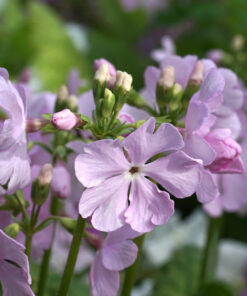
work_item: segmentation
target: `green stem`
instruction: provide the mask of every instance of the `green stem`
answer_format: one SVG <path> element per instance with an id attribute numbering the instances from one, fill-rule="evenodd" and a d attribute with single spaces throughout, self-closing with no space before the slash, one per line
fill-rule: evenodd
<path id="1" fill-rule="evenodd" d="M 38 288 L 37 296 L 41 296 L 44 295 L 46 284 L 48 273 L 49 268 L 49 264 L 51 253 L 51 248 L 50 248 L 46 250 L 45 249 L 44 254 L 42 260 L 40 273 L 39 277 Z"/>
<path id="2" fill-rule="evenodd" d="M 40 212 L 41 206 L 38 206 L 37 210 L 35 204 L 33 204 L 32 212 L 31 214 L 31 218 L 28 230 L 26 234 L 26 238 L 25 245 L 26 249 L 25 252 L 28 257 L 28 259 L 30 259 L 31 253 L 32 244 L 32 240 L 34 233 L 34 229 L 36 225 L 38 218 Z"/>
<path id="3" fill-rule="evenodd" d="M 136 279 L 136 276 L 141 253 L 143 241 L 144 241 L 145 235 L 143 235 L 135 239 L 135 242 L 138 247 L 138 252 L 136 260 L 134 264 L 126 269 L 126 273 L 122 290 L 121 295 L 122 296 L 129 296 L 131 295 L 131 291 Z"/>
<path id="4" fill-rule="evenodd" d="M 85 224 L 85 219 L 84 219 L 79 215 L 74 233 L 72 242 L 70 248 L 69 254 L 67 260 L 63 275 L 60 285 L 59 291 L 57 295 L 58 296 L 66 296 L 68 291 L 73 274 L 78 254 L 81 244 L 81 242 L 83 235 Z"/>
<path id="5" fill-rule="evenodd" d="M 29 260 L 31 255 L 32 239 L 32 235 L 33 234 L 29 233 L 27 234 L 26 234 L 25 249 L 26 247 L 25 252 L 28 257 Z"/>
<path id="6" fill-rule="evenodd" d="M 221 218 L 209 218 L 208 225 L 206 241 L 202 256 L 201 269 L 199 281 L 199 288 L 200 288 L 204 285 L 214 279 L 218 258 L 218 247 L 220 239 L 221 231 L 223 223 L 223 217 L 219 217 Z"/>
<path id="7" fill-rule="evenodd" d="M 45 291 L 47 279 L 49 268 L 50 261 L 52 250 L 53 245 L 55 237 L 57 225 L 57 221 L 55 221 L 53 227 L 52 237 L 51 242 L 49 249 L 45 250 L 44 253 L 42 260 L 42 262 L 39 276 L 38 289 L 37 296 L 43 296 Z"/>

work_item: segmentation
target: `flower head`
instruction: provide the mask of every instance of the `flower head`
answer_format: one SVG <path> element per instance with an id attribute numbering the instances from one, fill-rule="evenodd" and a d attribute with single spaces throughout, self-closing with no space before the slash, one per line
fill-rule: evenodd
<path id="1" fill-rule="evenodd" d="M 102 140 L 89 144 L 84 147 L 84 152 L 77 157 L 75 161 L 75 170 L 77 178 L 84 186 L 88 188 L 82 195 L 79 206 L 79 212 L 84 218 L 92 216 L 92 224 L 96 229 L 104 231 L 112 231 L 122 227 L 125 223 L 129 224 L 135 231 L 144 232 L 152 230 L 154 226 L 164 224 L 174 212 L 174 205 L 167 192 L 159 190 L 158 188 L 150 179 L 154 180 L 170 192 L 175 196 L 181 198 L 192 195 L 199 181 L 198 163 L 193 160 L 181 151 L 173 152 L 183 147 L 183 141 L 177 129 L 173 126 L 169 124 L 162 124 L 154 134 L 155 120 L 151 118 L 134 132 L 127 137 L 120 144 L 119 140 Z M 149 162 L 154 156 L 163 152 L 171 152 L 168 156 L 162 157 L 154 161 Z"/>

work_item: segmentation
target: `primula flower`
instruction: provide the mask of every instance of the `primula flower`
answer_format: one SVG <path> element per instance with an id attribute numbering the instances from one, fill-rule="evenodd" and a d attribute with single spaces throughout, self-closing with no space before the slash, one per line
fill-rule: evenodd
<path id="1" fill-rule="evenodd" d="M 27 150 L 26 127 L 25 118 L 26 112 L 25 95 L 23 90 L 20 86 L 18 90 L 10 81 L 8 73 L 4 68 L 0 68 L 0 108 L 8 117 L 4 120 L 0 120 L 0 193 L 4 193 L 3 185 L 9 184 L 8 185 L 7 193 L 12 193 L 21 188 L 24 188 L 30 181 L 30 165 Z"/>
<path id="2" fill-rule="evenodd" d="M 242 172 L 243 170 L 242 162 L 238 156 L 241 152 L 241 148 L 236 141 L 231 138 L 231 131 L 228 129 L 213 129 L 216 118 L 212 112 L 216 110 L 222 104 L 222 95 L 224 88 L 224 82 L 223 77 L 217 69 L 212 69 L 208 74 L 201 86 L 200 91 L 195 94 L 192 98 L 189 105 L 185 121 L 186 125 L 185 136 L 185 150 L 191 157 L 202 160 L 204 165 L 208 167 L 213 173 L 232 172 Z"/>
<path id="3" fill-rule="evenodd" d="M 238 115 L 238 111 L 242 108 L 244 101 L 244 93 L 240 84 L 240 82 L 236 74 L 230 70 L 223 68 L 218 68 L 225 81 L 225 86 L 223 92 L 223 101 L 221 105 L 215 112 L 216 117 L 217 119 L 214 126 L 218 128 L 230 128 L 232 132 L 232 138 L 237 139 L 241 132 L 241 124 L 240 119 Z"/>
<path id="4" fill-rule="evenodd" d="M 174 212 L 174 205 L 167 192 L 159 190 L 157 186 L 146 177 L 148 177 L 156 181 L 175 196 L 179 198 L 183 198 L 193 194 L 199 182 L 200 174 L 198 170 L 198 163 L 193 160 L 181 151 L 175 152 L 151 162 L 148 161 L 156 155 L 163 152 L 169 152 L 178 150 L 183 147 L 183 140 L 177 129 L 173 126 L 169 124 L 162 124 L 154 134 L 155 122 L 154 118 L 150 118 L 149 120 L 122 141 L 109 139 L 99 141 L 89 144 L 84 147 L 84 152 L 77 157 L 75 161 L 75 172 L 78 179 L 84 186 L 88 188 L 82 195 L 79 206 L 79 211 L 83 218 L 92 216 L 92 224 L 96 229 L 104 231 L 112 231 L 118 229 L 126 223 L 130 224 L 133 229 L 140 232 L 146 232 L 152 230 L 154 226 L 164 224 Z"/>
<path id="5" fill-rule="evenodd" d="M 27 296 L 34 295 L 29 285 L 31 284 L 31 279 L 29 271 L 29 265 L 27 256 L 24 253 L 24 246 L 19 243 L 5 234 L 1 229 L 0 232 L 0 279 L 2 287 L 3 296 Z"/>
<path id="6" fill-rule="evenodd" d="M 115 231 L 108 234 L 102 246 L 97 252 L 93 263 L 90 270 L 90 276 L 91 296 L 116 296 L 120 285 L 120 280 L 119 271 L 123 270 L 134 263 L 137 255 L 138 249 L 134 242 L 129 240 L 141 235 L 141 233 L 136 232 L 131 229 L 127 224 L 121 228 Z"/>

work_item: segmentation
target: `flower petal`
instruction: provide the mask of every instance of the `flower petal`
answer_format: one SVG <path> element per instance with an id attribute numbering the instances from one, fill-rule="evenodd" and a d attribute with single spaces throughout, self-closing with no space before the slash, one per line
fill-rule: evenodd
<path id="1" fill-rule="evenodd" d="M 134 242 L 133 242 L 129 240 L 125 240 L 125 241 L 104 247 L 103 246 L 102 253 L 102 258 L 103 264 L 108 270 L 119 271 L 124 269 L 131 265 L 135 262 L 137 256 L 138 250 L 138 249 Z"/>
<path id="2" fill-rule="evenodd" d="M 147 122 L 142 125 L 135 131 L 125 138 L 122 143 L 124 147 L 127 151 L 132 163 L 137 164 L 142 164 L 152 157 L 159 153 L 171 150 L 176 150 L 181 149 L 184 145 L 182 137 L 176 128 L 170 124 L 165 123 L 161 125 L 155 133 L 153 133 L 155 128 L 155 118 L 150 118 Z"/>
<path id="3" fill-rule="evenodd" d="M 102 263 L 102 257 L 100 252 L 98 252 L 92 265 L 90 271 L 90 280 L 91 292 L 91 296 L 116 296 L 119 288 L 120 283 L 119 274 L 117 271 L 111 271 L 105 268 L 103 264 Z"/>
<path id="4" fill-rule="evenodd" d="M 4 185 L 9 180 L 8 184 L 8 188 L 7 192 L 10 194 L 21 188 L 23 188 L 29 184 L 31 177 L 30 160 L 27 151 L 26 143 L 26 139 L 24 137 L 17 145 L 13 146 L 8 150 L 4 152 L 0 152 L 0 184 Z"/>
<path id="5" fill-rule="evenodd" d="M 185 141 L 185 146 L 184 151 L 190 156 L 196 159 L 198 159 L 202 160 L 204 165 L 208 165 L 212 163 L 215 159 L 216 158 L 216 154 L 215 152 L 207 142 L 199 135 L 195 133 L 193 133 L 193 134 L 187 137 Z"/>
<path id="6" fill-rule="evenodd" d="M 196 190 L 197 186 L 199 182 L 200 175 L 199 164 L 180 150 L 168 156 L 160 158 L 153 162 L 147 164 L 144 168 L 144 174 L 150 177 L 156 181 L 176 197 L 181 198 L 187 197 L 192 195 Z"/>
<path id="7" fill-rule="evenodd" d="M 85 190 L 81 198 L 79 205 L 79 211 L 82 217 L 86 218 L 92 215 L 92 224 L 97 230 L 106 231 L 113 231 L 121 227 L 124 223 L 123 214 L 126 209 L 128 205 L 128 200 L 127 195 L 130 181 L 122 175 L 121 175 L 110 178 L 100 185 L 96 187 Z"/>
<path id="8" fill-rule="evenodd" d="M 163 191 L 158 190 L 157 186 L 147 179 L 143 177 L 133 180 L 131 187 L 129 199 L 131 203 L 125 213 L 126 222 L 130 224 L 133 229 L 139 232 L 147 232 L 152 230 L 155 225 L 160 225 L 165 224 L 168 220 L 174 213 L 174 202 L 170 199 L 169 194 Z"/>
<path id="9" fill-rule="evenodd" d="M 160 70 L 157 68 L 153 66 L 148 66 L 150 67 L 147 67 L 144 73 L 145 88 L 147 93 L 147 96 L 145 96 L 146 99 L 149 104 L 149 105 L 153 107 L 156 103 L 156 85 L 158 80 L 160 76 Z"/>
<path id="10" fill-rule="evenodd" d="M 3 296 L 13 296 L 11 295 L 20 296 L 34 296 L 34 294 L 31 289 L 28 282 L 26 275 L 23 270 L 22 268 L 19 268 L 9 262 L 0 260 L 0 278 L 2 285 L 3 292 Z"/>
<path id="11" fill-rule="evenodd" d="M 211 217 L 220 217 L 223 213 L 223 209 L 222 198 L 223 197 L 219 196 L 218 197 L 211 201 L 212 202 L 206 203 L 203 206 L 203 207 L 207 214 Z"/>
<path id="12" fill-rule="evenodd" d="M 200 181 L 197 188 L 196 193 L 198 200 L 202 203 L 206 203 L 210 202 L 216 198 L 219 194 L 218 187 L 214 179 L 212 174 L 207 170 L 202 167 L 201 166 L 200 175 Z"/>
<path id="13" fill-rule="evenodd" d="M 198 101 L 191 101 L 189 105 L 186 117 L 186 132 L 190 134 L 191 133 L 194 131 L 199 130 L 203 124 L 205 119 L 209 116 L 209 110 L 206 104 L 202 102 Z"/>
<path id="14" fill-rule="evenodd" d="M 129 165 L 128 161 L 125 157 L 119 142 L 119 140 L 101 140 L 84 146 L 84 153 L 77 156 L 75 163 L 75 172 L 76 176 L 81 183 L 86 187 L 91 187 L 96 186 L 100 184 L 105 180 L 110 177 L 120 174 L 124 171 L 128 169 Z"/>
<path id="15" fill-rule="evenodd" d="M 208 103 L 209 107 L 211 111 L 215 111 L 220 105 L 221 104 L 223 99 L 222 94 L 224 89 L 225 83 L 224 78 L 221 74 L 218 69 L 212 69 L 208 74 L 202 84 L 200 90 L 200 100 L 205 102 Z"/>

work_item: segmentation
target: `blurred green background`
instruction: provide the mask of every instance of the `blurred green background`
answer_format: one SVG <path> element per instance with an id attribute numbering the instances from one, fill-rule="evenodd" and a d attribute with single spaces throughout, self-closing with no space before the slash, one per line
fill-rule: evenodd
<path id="1" fill-rule="evenodd" d="M 231 41 L 236 34 L 247 35 L 247 1 L 243 0 L 176 0 L 172 1 L 164 0 L 164 7 L 152 11 L 146 8 L 145 3 L 150 1 L 149 8 L 155 0 L 53 0 L 47 1 L 9 0 L 0 0 L 0 55 L 1 65 L 9 70 L 12 76 L 17 76 L 23 68 L 30 67 L 35 75 L 40 81 L 40 87 L 54 91 L 64 82 L 70 69 L 76 67 L 80 70 L 84 78 L 92 78 L 92 65 L 94 58 L 106 57 L 119 69 L 129 71 L 134 76 L 134 85 L 137 89 L 143 86 L 143 72 L 146 66 L 152 63 L 149 56 L 151 50 L 160 46 L 160 38 L 164 35 L 169 35 L 174 39 L 179 55 L 195 54 L 202 58 L 208 50 L 214 48 L 218 48 L 231 52 Z M 140 3 L 131 10 L 126 10 L 123 5 L 124 1 Z M 237 69 L 239 73 L 245 75 L 245 71 Z M 245 68 L 245 64 L 240 64 L 238 68 Z M 236 66 L 229 57 L 228 62 Z"/>
<path id="2" fill-rule="evenodd" d="M 156 10 L 152 1 L 144 0 L 128 1 L 135 3 L 134 8 L 128 10 L 123 4 L 124 0 L 52 0 L 48 1 L 8 0 L 0 0 L 0 57 L 1 67 L 6 67 L 12 78 L 17 79 L 23 69 L 31 69 L 32 74 L 31 85 L 36 90 L 49 90 L 57 93 L 60 86 L 66 82 L 69 71 L 75 67 L 79 70 L 82 78 L 89 81 L 88 88 L 93 74 L 92 66 L 94 59 L 104 57 L 113 63 L 118 69 L 127 71 L 133 75 L 135 89 L 143 88 L 143 73 L 147 65 L 156 64 L 150 58 L 151 49 L 160 48 L 160 38 L 166 34 L 174 40 L 178 55 L 195 54 L 202 58 L 211 49 L 221 49 L 226 53 L 222 64 L 232 69 L 247 83 L 247 57 L 245 53 L 246 47 L 245 41 L 247 36 L 247 0 L 164 0 L 160 8 Z M 173 254 L 168 263 L 159 269 L 149 269 L 144 262 L 139 277 L 140 283 L 143 278 L 155 278 L 155 286 L 152 295 L 177 296 L 184 296 L 193 295 L 199 261 L 200 249 L 188 246 L 179 249 Z M 224 237 L 247 243 L 247 218 L 233 214 L 225 216 Z M 229 287 L 227 283 L 215 282 L 199 295 L 221 296 L 234 295 L 243 287 Z M 177 202 L 177 206 L 181 211 L 183 217 L 188 216 L 197 205 L 195 199 Z M 75 278 L 69 295 L 83 295 L 82 290 L 88 296 L 88 286 L 83 286 L 80 281 Z M 57 280 L 57 275 L 53 274 L 50 279 L 50 295 L 54 295 L 55 291 L 54 284 Z M 239 48 L 234 47 L 233 42 L 236 35 L 240 35 L 243 42 Z M 35 284 L 36 265 L 33 266 Z M 146 2 L 150 2 L 148 10 Z"/>

